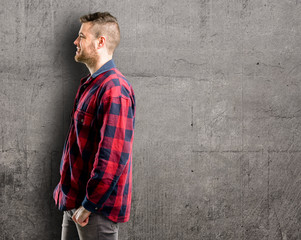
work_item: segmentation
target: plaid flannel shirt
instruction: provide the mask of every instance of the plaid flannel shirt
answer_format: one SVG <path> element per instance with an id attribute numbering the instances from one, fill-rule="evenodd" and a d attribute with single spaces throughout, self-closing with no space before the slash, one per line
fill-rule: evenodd
<path id="1" fill-rule="evenodd" d="M 134 132 L 135 114 L 135 99 L 133 89 L 129 83 L 116 67 L 113 60 L 110 60 L 91 76 L 89 75 L 81 80 L 80 86 L 76 95 L 75 101 L 71 117 L 71 122 L 64 148 L 61 162 L 60 171 L 61 179 L 54 191 L 53 196 L 57 205 L 60 210 L 68 210 L 82 206 L 92 212 L 100 212 L 114 222 L 125 222 L 129 220 L 131 201 L 132 175 L 132 148 Z"/>

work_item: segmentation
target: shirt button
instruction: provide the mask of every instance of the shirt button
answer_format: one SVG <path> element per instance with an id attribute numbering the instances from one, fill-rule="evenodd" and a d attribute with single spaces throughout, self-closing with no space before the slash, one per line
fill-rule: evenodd
<path id="1" fill-rule="evenodd" d="M 81 119 L 82 124 L 84 121 L 84 119 Z"/>
<path id="2" fill-rule="evenodd" d="M 85 90 L 86 86 L 86 85 L 84 85 L 83 87 Z"/>
<path id="3" fill-rule="evenodd" d="M 95 209 L 96 210 L 98 210 L 97 206 Z"/>

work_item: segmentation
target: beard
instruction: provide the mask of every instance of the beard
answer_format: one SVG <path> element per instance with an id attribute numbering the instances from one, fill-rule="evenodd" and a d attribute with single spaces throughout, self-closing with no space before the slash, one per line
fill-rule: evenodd
<path id="1" fill-rule="evenodd" d="M 74 56 L 75 61 L 78 62 L 84 63 L 89 60 L 89 58 L 85 52 L 84 53 L 81 49 L 79 53 L 75 53 L 77 54 Z"/>
<path id="2" fill-rule="evenodd" d="M 86 50 L 80 49 L 78 53 L 77 51 L 76 54 L 74 57 L 75 61 L 78 62 L 83 63 L 87 65 L 93 65 L 94 62 L 95 64 L 96 55 L 93 48 L 92 47 Z"/>

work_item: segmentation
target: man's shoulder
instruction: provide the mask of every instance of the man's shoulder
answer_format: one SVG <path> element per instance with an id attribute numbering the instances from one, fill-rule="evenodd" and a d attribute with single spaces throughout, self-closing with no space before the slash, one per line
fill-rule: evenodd
<path id="1" fill-rule="evenodd" d="M 106 94 L 103 94 L 107 97 L 125 97 L 130 98 L 131 95 L 134 95 L 132 87 L 130 83 L 124 75 L 116 68 L 112 68 L 107 72 L 105 74 L 105 79 L 102 86 L 101 85 L 102 91 Z"/>

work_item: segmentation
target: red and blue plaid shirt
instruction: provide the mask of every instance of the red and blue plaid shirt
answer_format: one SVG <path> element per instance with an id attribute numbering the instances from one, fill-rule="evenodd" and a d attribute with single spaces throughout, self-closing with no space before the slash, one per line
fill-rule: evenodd
<path id="1" fill-rule="evenodd" d="M 113 60 L 110 60 L 91 76 L 89 75 L 81 80 L 80 86 L 76 95 L 74 106 L 71 116 L 71 123 L 65 144 L 61 161 L 60 172 L 61 178 L 59 183 L 55 189 L 53 194 L 56 204 L 60 210 L 68 210 L 82 206 L 92 212 L 100 212 L 114 222 L 125 222 L 129 220 L 131 203 L 132 173 L 132 149 L 134 132 L 135 116 L 135 99 L 133 89 L 129 83 L 116 67 Z"/>

